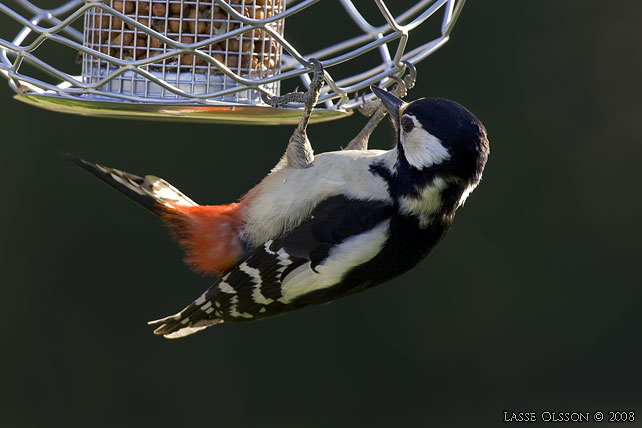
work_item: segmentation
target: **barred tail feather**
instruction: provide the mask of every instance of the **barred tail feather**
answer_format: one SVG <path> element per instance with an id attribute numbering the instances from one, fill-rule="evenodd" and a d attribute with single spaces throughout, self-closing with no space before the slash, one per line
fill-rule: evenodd
<path id="1" fill-rule="evenodd" d="M 68 154 L 63 154 L 67 159 L 96 176 L 160 217 L 184 250 L 186 263 L 198 273 L 219 275 L 235 264 L 244 251 L 239 236 L 239 232 L 242 226 L 241 204 L 219 205 L 198 205 L 165 180 L 154 176 L 141 177 L 116 169 L 96 164 Z"/>
<path id="2" fill-rule="evenodd" d="M 142 177 L 116 169 L 96 164 L 67 153 L 62 154 L 70 161 L 91 173 L 132 199 L 150 211 L 158 215 L 170 209 L 180 206 L 197 206 L 197 204 L 166 181 L 160 178 L 150 175 Z"/>

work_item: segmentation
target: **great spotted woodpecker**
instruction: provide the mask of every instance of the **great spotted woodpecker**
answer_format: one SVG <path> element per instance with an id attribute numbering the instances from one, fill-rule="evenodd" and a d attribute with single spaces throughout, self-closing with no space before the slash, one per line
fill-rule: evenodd
<path id="1" fill-rule="evenodd" d="M 198 205 L 164 180 L 151 176 L 143 178 L 72 157 L 73 161 L 98 176 L 160 216 L 186 251 L 186 261 L 200 272 L 217 275 L 217 279 L 204 293 L 179 313 L 149 323 L 157 326 L 155 333 L 170 338 L 182 337 L 222 322 L 250 321 L 283 313 L 312 304 L 327 302 L 385 282 L 415 266 L 444 236 L 452 224 L 455 213 L 480 181 L 489 151 L 489 144 L 484 126 L 473 114 L 455 102 L 438 98 L 424 98 L 408 103 L 379 88 L 371 88 L 391 117 L 396 133 L 396 146 L 389 151 L 367 150 L 367 137 L 351 144 L 344 150 L 314 155 L 306 134 L 307 121 L 323 84 L 323 72 L 319 62 L 313 61 L 315 74 L 308 92 L 297 96 L 266 100 L 274 105 L 293 100 L 304 101 L 305 107 L 302 120 L 291 138 L 283 158 L 267 176 L 236 203 L 216 206 Z"/>

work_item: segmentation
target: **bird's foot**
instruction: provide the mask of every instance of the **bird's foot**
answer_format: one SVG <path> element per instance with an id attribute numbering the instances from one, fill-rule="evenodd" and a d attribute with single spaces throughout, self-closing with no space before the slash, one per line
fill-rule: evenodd
<path id="1" fill-rule="evenodd" d="M 372 116 L 381 106 L 381 102 L 377 99 L 369 101 L 365 98 L 365 94 L 361 94 L 361 103 L 358 108 L 358 111 L 363 115 L 367 117 Z"/>
<path id="2" fill-rule="evenodd" d="M 314 66 L 313 75 L 308 91 L 304 92 L 296 91 L 280 96 L 270 96 L 265 94 L 261 94 L 263 101 L 270 106 L 277 108 L 293 102 L 299 103 L 303 103 L 306 109 L 311 111 L 318 100 L 321 89 L 324 83 L 324 71 L 321 62 L 315 58 L 311 58 L 310 60 Z"/>
<path id="3" fill-rule="evenodd" d="M 310 165 L 314 159 L 313 150 L 307 136 L 307 128 L 313 109 L 317 102 L 324 83 L 324 73 L 322 63 L 313 57 L 311 61 L 314 67 L 313 76 L 308 91 L 304 93 L 298 92 L 287 94 L 281 97 L 264 98 L 265 102 L 275 107 L 281 106 L 290 102 L 300 102 L 304 104 L 303 112 L 300 121 L 290 139 L 284 155 L 288 165 L 293 168 L 304 168 Z"/>
<path id="4" fill-rule="evenodd" d="M 415 87 L 416 82 L 417 72 L 416 68 L 413 64 L 408 61 L 403 61 L 403 63 L 408 69 L 408 73 L 402 80 L 398 77 L 392 77 L 398 84 L 392 89 L 391 93 L 399 98 L 404 98 L 407 94 L 408 91 Z"/>
<path id="5" fill-rule="evenodd" d="M 397 83 L 389 92 L 399 98 L 404 98 L 409 90 L 411 90 L 416 84 L 417 71 L 415 66 L 408 61 L 403 61 L 403 63 L 408 69 L 408 74 L 402 79 L 397 76 L 392 76 L 389 78 L 393 80 Z M 382 109 L 385 111 L 379 99 L 375 99 L 371 101 L 366 100 L 365 96 L 362 94 L 362 102 L 358 109 L 364 116 L 369 117 L 373 115 L 378 109 Z"/>
<path id="6" fill-rule="evenodd" d="M 364 127 L 350 142 L 345 148 L 345 150 L 367 150 L 370 136 L 374 130 L 385 116 L 387 112 L 380 100 L 367 101 L 362 95 L 362 103 L 358 109 L 361 113 L 370 118 Z M 400 98 L 406 97 L 408 91 L 415 86 L 417 73 L 413 64 L 407 61 L 402 62 L 407 66 L 409 73 L 402 79 L 396 75 L 390 78 L 396 81 L 395 87 L 390 90 L 390 93 Z"/>

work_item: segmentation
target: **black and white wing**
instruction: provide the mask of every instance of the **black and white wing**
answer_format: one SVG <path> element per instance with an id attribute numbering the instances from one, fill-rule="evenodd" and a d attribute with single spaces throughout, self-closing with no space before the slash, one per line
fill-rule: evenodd
<path id="1" fill-rule="evenodd" d="M 351 285 L 342 283 L 347 274 L 356 267 L 367 263 L 381 251 L 389 236 L 388 227 L 393 208 L 388 202 L 351 200 L 343 196 L 333 196 L 322 201 L 313 211 L 309 219 L 281 237 L 267 242 L 255 249 L 241 262 L 225 274 L 197 299 L 178 314 L 149 323 L 160 326 L 154 332 L 169 338 L 182 337 L 224 321 L 248 321 L 278 314 L 309 304 L 332 300 L 345 292 L 337 293 L 332 291 L 349 289 Z"/>

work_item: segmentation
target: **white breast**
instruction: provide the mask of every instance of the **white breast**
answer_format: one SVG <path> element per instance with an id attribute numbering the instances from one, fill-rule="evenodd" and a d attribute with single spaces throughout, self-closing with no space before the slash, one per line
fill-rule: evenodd
<path id="1" fill-rule="evenodd" d="M 388 151 L 375 150 L 365 151 L 354 151 L 350 150 L 324 153 L 317 155 L 311 167 L 300 169 L 292 169 L 281 163 L 243 198 L 245 223 L 241 237 L 253 247 L 275 238 L 285 231 L 295 227 L 310 216 L 311 212 L 318 203 L 331 196 L 342 194 L 348 197 L 360 200 L 373 200 L 390 201 L 386 182 L 378 176 L 372 174 L 369 169 L 372 164 L 383 160 L 387 165 L 391 164 L 391 159 L 396 159 L 396 149 Z"/>

